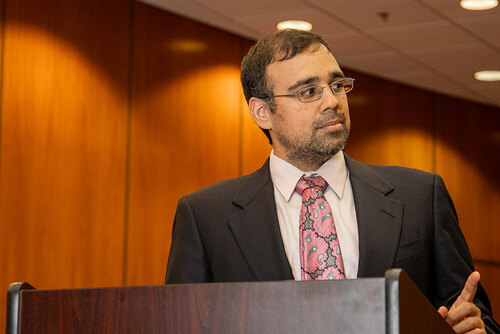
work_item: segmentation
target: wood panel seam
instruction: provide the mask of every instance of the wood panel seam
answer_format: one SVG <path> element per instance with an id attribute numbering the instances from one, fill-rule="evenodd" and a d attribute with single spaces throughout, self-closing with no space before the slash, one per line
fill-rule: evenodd
<path id="1" fill-rule="evenodd" d="M 129 41 L 128 46 L 128 64 L 127 87 L 127 105 L 126 138 L 126 148 L 125 171 L 124 217 L 123 238 L 122 279 L 122 284 L 124 287 L 127 283 L 128 242 L 129 222 L 129 213 L 130 209 L 129 205 L 130 199 L 130 176 L 131 154 L 131 128 L 132 106 L 132 91 L 133 87 L 132 80 L 133 60 L 132 62 L 133 46 L 133 36 L 134 4 L 134 0 L 129 0 L 129 33 L 128 37 Z"/>
<path id="2" fill-rule="evenodd" d="M 436 93 L 431 93 L 431 114 L 432 120 L 431 129 L 432 133 L 431 136 L 432 149 L 431 164 L 432 172 L 435 173 L 437 172 L 437 108 Z"/>
<path id="3" fill-rule="evenodd" d="M 244 125 L 244 113 L 245 111 L 241 102 L 239 106 L 238 124 L 239 128 L 238 133 L 238 175 L 241 176 L 243 175 L 243 145 L 244 137 L 243 139 Z M 243 38 L 239 38 L 240 44 L 240 59 L 242 59 L 244 55 L 245 51 L 245 43 Z M 245 99 L 243 92 L 243 90 L 240 90 L 240 101 Z"/>
<path id="4" fill-rule="evenodd" d="M 0 27 L 0 163 L 2 158 L 1 144 L 2 134 L 2 129 L 3 121 L 2 123 L 3 109 L 3 92 L 4 70 L 4 61 L 5 33 L 6 11 L 6 0 L 2 0 L 1 4 Z M 1 168 L 1 163 L 0 167 Z M 1 174 L 1 169 L 0 171 Z"/>

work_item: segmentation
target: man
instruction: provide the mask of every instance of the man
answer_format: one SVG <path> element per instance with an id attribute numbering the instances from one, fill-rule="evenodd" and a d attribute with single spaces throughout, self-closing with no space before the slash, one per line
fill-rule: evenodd
<path id="1" fill-rule="evenodd" d="M 345 78 L 325 39 L 311 33 L 294 30 L 286 30 L 274 33 L 260 40 L 249 52 L 242 63 L 241 80 L 250 111 L 255 122 L 265 132 L 273 146 L 271 155 L 262 168 L 249 175 L 215 184 L 180 199 L 174 224 L 173 238 L 166 275 L 166 283 L 216 282 L 295 279 L 334 279 L 383 276 L 386 270 L 394 267 L 403 268 L 435 306 L 457 333 L 485 333 L 485 324 L 491 333 L 500 329 L 492 317 L 488 297 L 479 283 L 479 274 L 473 271 L 471 256 L 457 221 L 455 210 L 441 178 L 437 175 L 407 168 L 370 166 L 355 161 L 342 152 L 349 134 L 350 122 L 346 93 L 353 88 L 353 79 Z"/>

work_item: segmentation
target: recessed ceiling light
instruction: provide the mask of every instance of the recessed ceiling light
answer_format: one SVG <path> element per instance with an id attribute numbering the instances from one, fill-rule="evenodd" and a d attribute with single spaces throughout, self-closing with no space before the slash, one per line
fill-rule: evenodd
<path id="1" fill-rule="evenodd" d="M 461 7 L 465 9 L 472 10 L 485 10 L 489 9 L 494 8 L 498 5 L 498 0 L 461 0 L 460 3 Z"/>
<path id="2" fill-rule="evenodd" d="M 277 28 L 278 30 L 291 29 L 295 29 L 299 30 L 310 31 L 312 28 L 312 24 L 308 22 L 304 21 L 294 20 L 291 20 L 287 21 L 283 21 L 277 24 Z"/>
<path id="3" fill-rule="evenodd" d="M 500 71 L 496 70 L 484 70 L 486 71 L 481 71 L 477 72 L 474 74 L 474 78 L 481 81 L 500 81 Z"/>

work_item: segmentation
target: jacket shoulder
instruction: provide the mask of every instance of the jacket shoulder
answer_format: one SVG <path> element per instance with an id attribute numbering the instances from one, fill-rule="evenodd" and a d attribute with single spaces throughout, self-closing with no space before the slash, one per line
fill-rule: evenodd
<path id="1" fill-rule="evenodd" d="M 249 175 L 248 175 L 238 177 L 224 180 L 200 189 L 192 193 L 185 196 L 188 200 L 193 201 L 201 199 L 206 200 L 219 198 L 224 197 L 228 197 L 232 198 L 238 190 L 245 182 L 248 179 Z"/>
<path id="2" fill-rule="evenodd" d="M 261 168 L 250 174 L 218 182 L 209 186 L 200 189 L 184 197 L 191 203 L 204 206 L 217 206 L 223 203 L 228 203 L 245 204 L 253 198 L 263 187 L 267 186 L 270 181 L 270 176 L 268 159 Z"/>

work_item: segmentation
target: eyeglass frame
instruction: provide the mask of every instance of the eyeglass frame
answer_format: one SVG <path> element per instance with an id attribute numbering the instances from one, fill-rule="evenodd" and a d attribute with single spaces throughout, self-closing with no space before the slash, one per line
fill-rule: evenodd
<path id="1" fill-rule="evenodd" d="M 322 97 L 324 88 L 329 87 L 334 95 L 339 95 L 346 94 L 354 89 L 354 78 L 347 77 L 343 77 L 331 83 L 332 84 L 322 86 L 316 85 L 309 86 L 294 93 L 288 94 L 284 94 L 274 95 L 273 93 L 272 98 L 277 97 L 289 97 L 296 96 L 299 101 L 303 103 L 308 103 L 320 100 Z M 313 88 L 317 88 L 317 87 L 321 88 L 321 92 L 317 98 L 313 100 L 308 101 L 304 101 L 300 99 L 299 94 L 304 91 Z M 333 86 L 335 84 L 340 81 L 344 80 L 346 79 L 350 79 L 352 84 L 350 89 L 348 91 L 340 92 L 338 93 L 334 91 Z"/>

